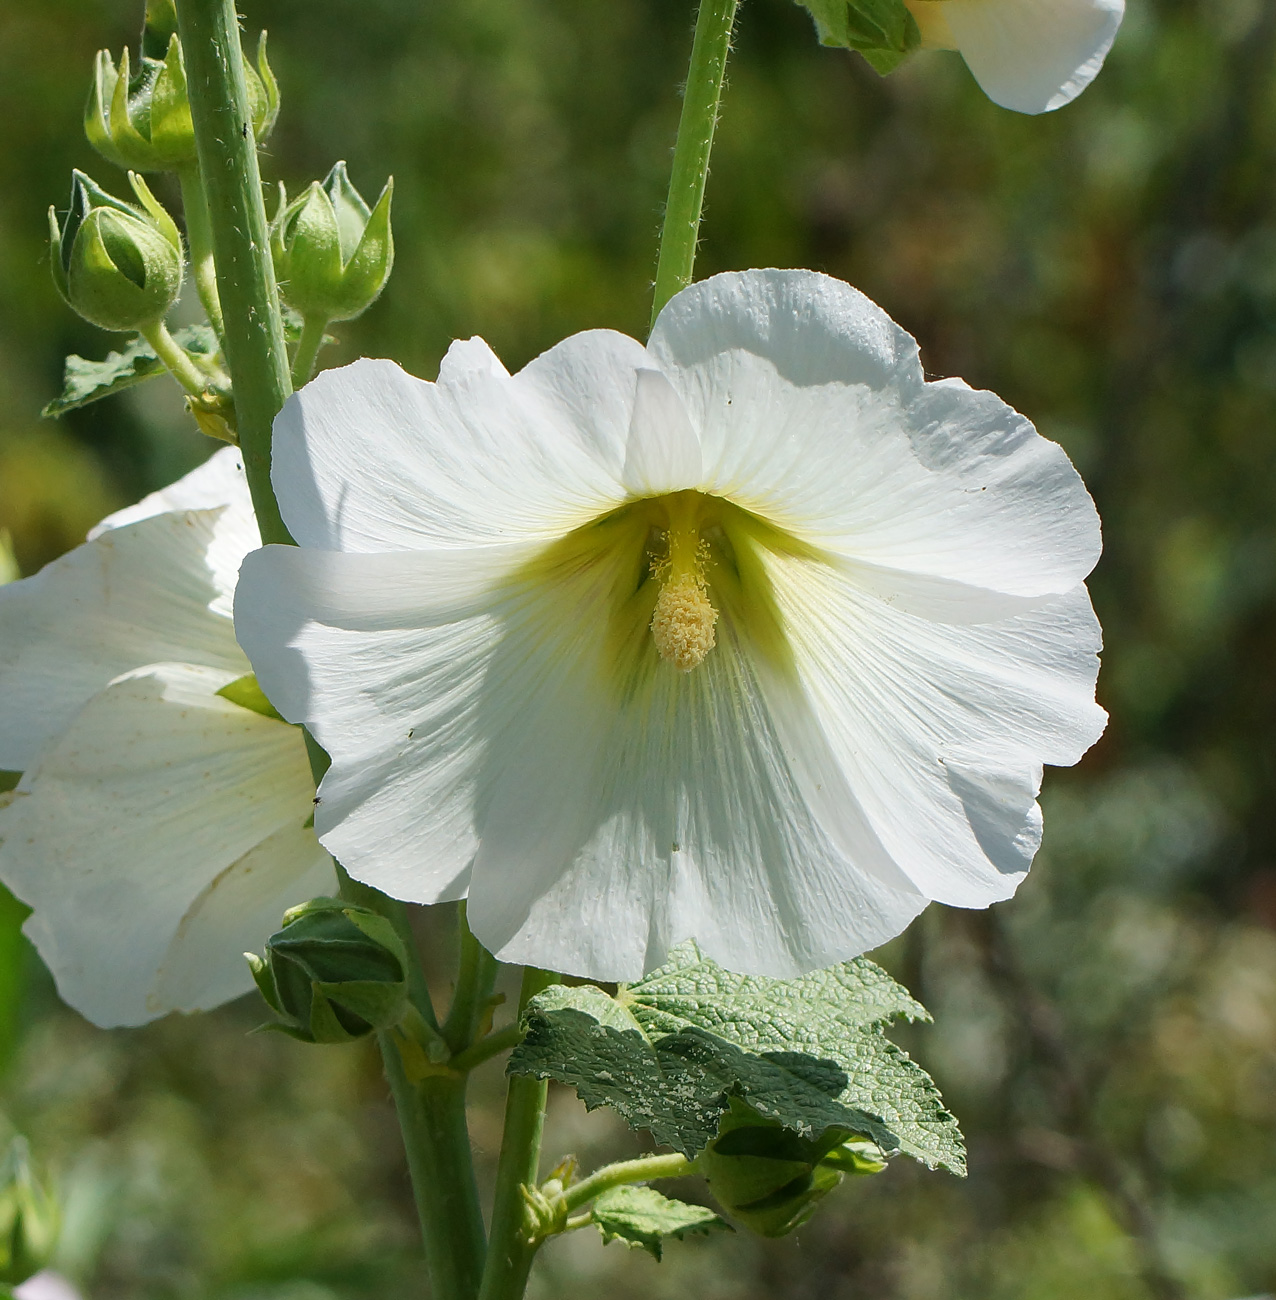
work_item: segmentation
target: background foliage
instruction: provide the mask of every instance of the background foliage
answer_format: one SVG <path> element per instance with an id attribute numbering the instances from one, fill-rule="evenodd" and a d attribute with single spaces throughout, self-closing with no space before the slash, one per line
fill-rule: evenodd
<path id="1" fill-rule="evenodd" d="M 1018 899 L 984 916 L 933 909 L 881 957 L 935 1013 L 938 1025 L 897 1034 L 934 1072 L 972 1140 L 968 1182 L 907 1165 L 843 1188 L 796 1237 L 766 1244 L 739 1234 L 670 1245 L 664 1264 L 582 1232 L 545 1250 L 532 1292 L 626 1297 L 1103 1300 L 1183 1296 L 1220 1300 L 1276 1289 L 1276 410 L 1276 6 L 1257 0 L 1134 0 L 1106 71 L 1074 106 L 1035 120 L 990 105 L 953 55 L 923 54 L 884 82 L 853 55 L 817 47 L 804 12 L 784 0 L 745 5 L 710 185 L 701 273 L 753 265 L 814 266 L 856 283 L 920 338 L 927 371 L 995 389 L 1067 447 L 1099 501 L 1106 551 L 1092 586 L 1109 642 L 1099 691 L 1114 723 L 1080 769 L 1047 778 L 1045 849 Z M 257 0 L 247 24 L 268 26 L 285 109 L 264 168 L 294 191 L 344 157 L 365 194 L 394 172 L 398 263 L 387 294 L 325 360 L 384 353 L 429 378 L 450 337 L 482 333 L 513 369 L 569 331 L 606 325 L 642 335 L 691 14 L 669 0 Z M 12 941 L 13 918 L 0 919 L 4 1114 L 59 1172 L 70 1222 L 59 1265 L 97 1300 L 350 1300 L 422 1293 L 406 1177 L 377 1062 L 363 1048 L 319 1049 L 243 1034 L 261 1015 L 249 1002 L 206 1017 L 105 1034 L 60 1007 L 35 958 Z M 133 0 L 0 0 L 0 508 L 25 573 L 77 542 L 100 515 L 175 477 L 210 451 L 159 383 L 51 423 L 36 414 L 59 389 L 61 355 L 119 346 L 66 311 L 49 282 L 43 209 L 65 200 L 72 165 L 119 191 L 124 178 L 92 154 L 78 126 L 94 50 L 136 39 Z M 556 1093 L 548 1145 L 591 1161 L 638 1150 L 636 1138 Z M 489 1163 L 499 1140 L 499 1069 L 479 1076 L 473 1135 Z"/>

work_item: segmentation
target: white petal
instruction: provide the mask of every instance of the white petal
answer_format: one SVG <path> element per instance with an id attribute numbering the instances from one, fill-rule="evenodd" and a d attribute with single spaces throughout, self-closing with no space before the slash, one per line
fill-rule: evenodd
<path id="1" fill-rule="evenodd" d="M 642 369 L 637 372 L 635 397 L 622 478 L 626 488 L 633 496 L 647 496 L 697 487 L 703 476 L 699 441 L 680 399 L 666 378 L 658 370 Z"/>
<path id="2" fill-rule="evenodd" d="M 314 838 L 307 853 L 297 833 L 310 814 L 312 785 L 300 731 L 234 705 L 214 693 L 235 674 L 169 663 L 121 678 L 94 697 L 25 775 L 12 802 L 0 815 L 0 878 L 35 911 L 25 927 L 52 972 L 64 1000 L 100 1026 L 140 1024 L 172 1009 L 206 1009 L 251 987 L 241 952 L 259 945 L 278 923 L 278 901 L 298 902 L 332 885 Z"/>
<path id="3" fill-rule="evenodd" d="M 1035 114 L 1058 109 L 1079 95 L 1097 75 L 1112 45 L 1124 15 L 1124 0 L 945 0 L 944 14 L 956 45 L 982 89 L 997 104 L 1022 113 Z"/>
<path id="4" fill-rule="evenodd" d="M 300 545 L 322 549 L 366 552 L 493 545 L 555 537 L 620 503 L 624 496 L 620 475 L 633 404 L 635 365 L 647 360 L 642 346 L 621 335 L 597 330 L 568 339 L 511 378 L 491 365 L 474 363 L 477 345 L 472 340 L 433 384 L 409 376 L 391 362 L 366 360 L 321 374 L 287 402 L 275 421 L 273 478 L 286 524 Z"/>
<path id="5" fill-rule="evenodd" d="M 242 454 L 237 447 L 225 447 L 215 453 L 201 465 L 171 485 L 150 494 L 136 504 L 109 515 L 87 534 L 90 541 L 102 532 L 163 513 L 208 508 L 234 504 L 245 510 L 251 510 L 251 500 L 243 467 Z"/>
<path id="6" fill-rule="evenodd" d="M 802 736 L 786 735 L 807 785 L 846 787 L 895 863 L 920 893 L 959 906 L 981 906 L 1010 895 L 1030 864 L 1041 833 L 1035 801 L 1042 763 L 1073 764 L 1101 732 L 1106 717 L 1094 702 L 1099 629 L 1083 587 L 1012 619 L 966 626 L 944 625 L 913 617 L 859 589 L 838 569 L 771 553 L 765 560 L 792 654 L 792 669 L 828 746 L 821 753 Z"/>
<path id="7" fill-rule="evenodd" d="M 248 667 L 236 644 L 230 616 L 235 577 L 242 557 L 258 540 L 252 514 L 240 505 L 217 509 L 161 514 L 108 530 L 50 564 L 33 577 L 0 588 L 0 767 L 22 771 L 90 698 L 116 676 L 144 665 L 169 660 L 200 664 L 242 675 Z"/>
<path id="8" fill-rule="evenodd" d="M 482 680 L 500 631 L 493 588 L 529 556 L 524 548 L 356 556 L 274 546 L 247 557 L 237 599 L 237 628 L 264 690 L 285 716 L 308 724 L 333 761 L 320 786 L 315 825 L 325 843 L 352 874 L 400 898 L 428 902 L 462 896 L 474 847 L 472 782 L 482 742 L 477 715 Z"/>
<path id="9" fill-rule="evenodd" d="M 439 382 L 446 385 L 457 382 L 468 373 L 477 372 L 508 378 L 508 371 L 486 342 L 477 335 L 467 340 L 453 340 L 440 365 Z"/>
<path id="10" fill-rule="evenodd" d="M 631 979 L 661 963 L 673 945 L 694 937 L 709 955 L 733 970 L 787 977 L 863 952 L 902 930 L 927 902 L 914 888 L 894 888 L 849 859 L 820 827 L 792 776 L 776 725 L 733 627 L 720 619 L 718 645 L 699 668 L 685 675 L 658 661 L 647 642 L 638 645 L 632 674 L 608 672 L 606 645 L 558 618 L 558 600 L 510 625 L 485 683 L 481 714 L 489 719 L 489 747 L 477 780 L 476 807 L 480 843 L 473 870 L 467 914 L 475 934 L 504 961 L 530 962 L 597 979 Z M 569 603 L 587 608 L 604 597 L 583 574 Z"/>
<path id="11" fill-rule="evenodd" d="M 960 620 L 963 601 L 986 602 L 989 594 L 1031 599 L 1068 592 L 1090 571 L 1100 552 L 1100 534 L 1094 505 L 1065 454 L 996 396 L 952 380 L 924 385 L 915 343 L 864 296 L 841 282 L 809 272 L 757 271 L 716 276 L 677 294 L 658 320 L 650 345 L 700 430 L 705 462 L 704 489 L 727 497 L 797 537 L 878 569 L 883 593 L 911 601 L 924 614 L 946 607 Z"/>

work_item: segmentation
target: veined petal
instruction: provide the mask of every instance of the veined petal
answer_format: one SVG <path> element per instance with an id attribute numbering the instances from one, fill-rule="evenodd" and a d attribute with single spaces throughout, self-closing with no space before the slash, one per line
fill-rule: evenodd
<path id="1" fill-rule="evenodd" d="M 801 736 L 785 739 L 809 759 L 802 770 L 809 787 L 845 784 L 897 866 L 921 893 L 952 905 L 982 906 L 1010 895 L 1029 866 L 1040 837 L 1040 815 L 1035 803 L 1043 763 L 1072 764 L 1099 737 L 1106 717 L 1093 701 L 1100 633 L 1083 586 L 1010 619 L 973 625 L 940 624 L 909 615 L 861 589 L 837 568 L 774 551 L 763 557 L 785 631 L 792 672 L 828 746 L 815 754 Z"/>
<path id="2" fill-rule="evenodd" d="M 244 471 L 241 451 L 236 447 L 226 447 L 216 452 L 201 465 L 174 483 L 147 496 L 135 504 L 107 516 L 89 532 L 88 539 L 92 540 L 103 532 L 163 513 L 212 508 L 227 505 L 236 505 L 251 515 L 251 499 Z M 258 544 L 255 536 L 252 545 Z"/>
<path id="3" fill-rule="evenodd" d="M 511 378 L 489 364 L 473 345 L 442 369 L 437 385 L 411 377 L 390 362 L 366 360 L 323 373 L 290 399 L 274 422 L 274 477 L 285 521 L 299 544 L 320 549 L 368 552 L 491 545 L 554 538 L 624 500 L 620 479 L 634 399 L 634 370 L 649 359 L 640 344 L 610 331 L 594 331 L 568 339 Z M 365 468 L 357 477 L 347 473 L 354 459 Z"/>
<path id="4" fill-rule="evenodd" d="M 332 888 L 330 861 L 313 838 L 299 834 L 312 806 L 311 779 L 300 731 L 242 708 L 214 694 L 236 674 L 185 664 L 158 664 L 117 679 L 92 698 L 24 776 L 11 803 L 0 815 L 0 878 L 35 911 L 25 927 L 58 983 L 62 998 L 99 1026 L 140 1024 L 173 1009 L 205 1009 L 252 987 L 241 953 L 259 946 L 278 924 L 280 899 L 296 902 Z"/>
<path id="5" fill-rule="evenodd" d="M 698 486 L 702 478 L 702 460 L 699 441 L 678 395 L 663 374 L 656 370 L 640 369 L 636 375 L 636 391 L 622 477 L 625 488 L 634 496 L 649 496 Z"/>
<path id="6" fill-rule="evenodd" d="M 923 591 L 918 576 L 1026 600 L 1065 593 L 1085 577 L 1098 558 L 1101 537 L 1094 505 L 1063 450 L 1037 434 L 1029 422 L 994 395 L 953 380 L 924 384 L 915 343 L 861 293 L 829 277 L 802 271 L 718 275 L 678 294 L 658 320 L 650 346 L 699 425 L 705 461 L 704 490 L 727 498 L 813 545 L 877 567 L 889 588 L 891 572 L 899 573 L 899 590 Z"/>
<path id="7" fill-rule="evenodd" d="M 900 889 L 849 858 L 821 827 L 793 778 L 775 719 L 761 694 L 741 634 L 724 611 L 717 647 L 694 673 L 682 673 L 658 659 L 637 618 L 638 637 L 619 655 L 590 611 L 607 607 L 612 598 L 610 577 L 602 567 L 577 571 L 550 601 L 528 600 L 507 610 L 505 632 L 484 682 L 479 718 L 489 741 L 476 780 L 476 825 L 479 837 L 466 912 L 476 935 L 504 961 L 531 962 L 601 979 L 631 979 L 659 964 L 675 944 L 693 937 L 707 953 L 739 971 L 795 975 L 873 947 L 901 929 L 928 901 L 905 881 Z"/>
<path id="8" fill-rule="evenodd" d="M 1036 114 L 1061 108 L 1082 92 L 1099 72 L 1124 17 L 1124 0 L 944 0 L 943 11 L 955 43 L 982 89 L 996 104 L 1023 113 Z"/>
<path id="9" fill-rule="evenodd" d="M 253 516 L 246 506 L 231 505 L 213 509 L 156 515 L 110 529 L 46 566 L 38 574 L 0 589 L 0 767 L 25 771 L 48 741 L 62 731 L 88 699 L 121 673 L 155 662 L 181 661 L 242 675 L 248 666 L 234 639 L 230 607 L 236 572 L 245 552 L 258 542 Z"/>
<path id="10" fill-rule="evenodd" d="M 474 776 L 484 741 L 476 724 L 480 687 L 500 631 L 494 612 L 501 583 L 535 552 L 525 547 L 370 555 L 320 552 L 274 546 L 247 557 L 237 597 L 237 630 L 264 690 L 285 717 L 306 722 L 333 758 L 321 784 L 315 824 L 324 842 L 353 875 L 401 898 L 428 903 L 463 896 L 475 842 L 473 826 Z M 357 685 L 348 676 L 352 660 L 360 665 Z"/>

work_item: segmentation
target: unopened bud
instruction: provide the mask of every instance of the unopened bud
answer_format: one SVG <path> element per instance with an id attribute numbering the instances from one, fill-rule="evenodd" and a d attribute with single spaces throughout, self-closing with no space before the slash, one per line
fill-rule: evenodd
<path id="1" fill-rule="evenodd" d="M 162 59 L 143 53 L 136 73 L 131 73 L 129 52 L 125 48 L 117 66 L 106 49 L 97 53 L 93 84 L 85 110 L 84 123 L 87 139 L 102 156 L 123 168 L 144 171 L 178 170 L 196 164 L 196 149 L 181 47 L 175 31 L 170 31 Z M 279 111 L 278 86 L 266 60 L 266 41 L 264 31 L 259 40 L 256 69 L 245 58 L 244 70 L 255 137 L 259 142 L 269 134 Z M 144 45 L 162 40 L 169 14 L 162 4 L 149 7 Z"/>
<path id="2" fill-rule="evenodd" d="M 818 1138 L 808 1138 L 763 1117 L 733 1097 L 730 1111 L 722 1118 L 718 1135 L 696 1160 L 716 1200 L 740 1223 L 761 1236 L 778 1238 L 809 1220 L 821 1199 L 842 1182 L 844 1174 L 875 1173 L 886 1167 L 881 1151 L 870 1141 L 834 1129 Z"/>
<path id="3" fill-rule="evenodd" d="M 16 1286 L 45 1267 L 54 1250 L 60 1227 L 60 1216 L 56 1200 L 36 1179 L 31 1171 L 27 1144 L 24 1138 L 18 1137 L 12 1141 L 0 1172 L 0 1285 Z"/>
<path id="4" fill-rule="evenodd" d="M 272 223 L 272 249 L 282 297 L 304 317 L 346 321 L 362 313 L 379 296 L 390 275 L 394 255 L 390 216 L 393 181 L 390 177 L 372 210 L 348 179 L 344 162 L 338 162 L 322 184 L 315 182 L 289 204 L 281 191 L 279 209 Z"/>
<path id="5" fill-rule="evenodd" d="M 245 953 L 261 994 L 281 1021 L 267 1026 L 306 1042 L 343 1043 L 398 1024 L 407 1011 L 407 952 L 390 922 L 375 912 L 338 899 L 317 898 L 286 913 L 283 928 L 268 939 L 264 959 Z"/>
<path id="6" fill-rule="evenodd" d="M 176 226 L 139 177 L 129 176 L 141 207 L 114 198 L 77 170 L 73 177 L 70 208 L 60 225 L 53 207 L 49 211 L 53 277 L 57 287 L 70 306 L 85 319 L 108 330 L 127 331 L 142 329 L 162 319 L 179 296 L 183 274 L 183 252 Z"/>

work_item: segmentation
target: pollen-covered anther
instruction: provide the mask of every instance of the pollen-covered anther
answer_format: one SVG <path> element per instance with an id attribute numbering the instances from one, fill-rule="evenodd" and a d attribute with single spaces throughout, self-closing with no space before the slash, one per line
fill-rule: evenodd
<path id="1" fill-rule="evenodd" d="M 699 666 L 715 645 L 715 629 L 718 613 L 709 599 L 703 579 L 692 573 L 685 573 L 664 583 L 658 597 L 650 626 L 657 650 L 662 658 L 680 671 L 688 672 Z"/>

